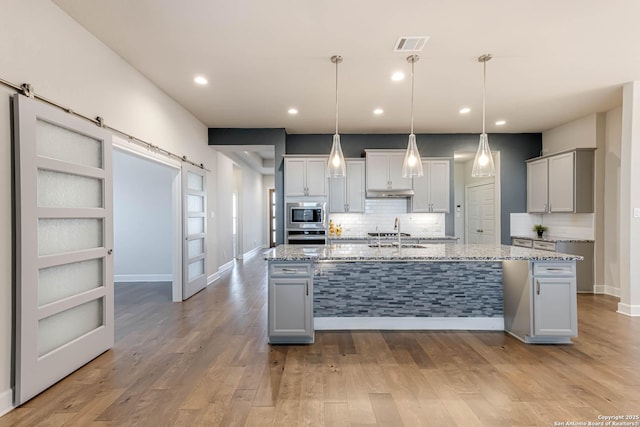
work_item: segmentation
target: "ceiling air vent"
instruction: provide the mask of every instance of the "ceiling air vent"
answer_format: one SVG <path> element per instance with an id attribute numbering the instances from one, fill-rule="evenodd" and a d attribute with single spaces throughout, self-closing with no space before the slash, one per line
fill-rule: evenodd
<path id="1" fill-rule="evenodd" d="M 398 39 L 396 43 L 394 48 L 394 52 L 418 52 L 422 50 L 429 38 L 429 36 L 403 36 Z"/>

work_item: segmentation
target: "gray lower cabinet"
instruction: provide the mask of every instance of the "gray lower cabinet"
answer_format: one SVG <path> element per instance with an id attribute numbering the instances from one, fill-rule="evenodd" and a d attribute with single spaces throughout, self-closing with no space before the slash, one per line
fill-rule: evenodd
<path id="1" fill-rule="evenodd" d="M 534 266 L 533 279 L 533 336 L 568 336 L 572 337 L 577 335 L 577 310 L 575 262 L 552 264 L 535 262 Z"/>
<path id="2" fill-rule="evenodd" d="M 576 274 L 575 261 L 504 261 L 503 266 L 504 315 L 506 331 L 526 343 L 571 343 L 571 338 L 577 336 L 577 315 Z"/>
<path id="3" fill-rule="evenodd" d="M 587 241 L 578 241 L 580 242 L 558 240 L 557 242 L 536 240 L 525 238 L 512 237 L 512 245 L 517 246 L 563 253 L 583 256 L 583 260 L 577 262 L 576 271 L 576 288 L 578 293 L 594 293 L 594 243 Z"/>
<path id="4" fill-rule="evenodd" d="M 309 262 L 275 262 L 269 262 L 268 301 L 268 330 L 269 342 L 273 344 L 314 343 L 313 311 L 313 264 Z"/>

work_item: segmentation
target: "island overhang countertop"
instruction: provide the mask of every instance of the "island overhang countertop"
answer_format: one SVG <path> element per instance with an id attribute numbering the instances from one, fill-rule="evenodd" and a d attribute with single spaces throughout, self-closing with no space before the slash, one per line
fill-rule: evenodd
<path id="1" fill-rule="evenodd" d="M 425 244 L 418 248 L 408 247 L 372 247 L 366 244 L 297 245 L 280 245 L 265 254 L 265 259 L 269 261 L 313 261 L 317 262 L 330 261 L 336 262 L 353 261 L 452 261 L 502 261 L 515 260 L 548 261 L 578 261 L 583 260 L 582 256 L 504 245 L 465 244 L 441 243 L 439 244 Z"/>

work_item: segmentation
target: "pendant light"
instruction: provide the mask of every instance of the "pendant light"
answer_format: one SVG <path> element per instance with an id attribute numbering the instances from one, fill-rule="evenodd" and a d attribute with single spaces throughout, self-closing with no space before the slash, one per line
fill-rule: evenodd
<path id="1" fill-rule="evenodd" d="M 336 115 L 335 126 L 336 130 L 333 136 L 333 141 L 328 163 L 329 176 L 333 178 L 345 176 L 346 172 L 344 155 L 341 148 L 340 137 L 338 130 L 338 64 L 342 62 L 343 58 L 338 55 L 331 56 L 331 62 L 335 64 L 336 76 L 335 80 L 336 84 L 335 88 L 336 100 L 335 109 Z"/>
<path id="2" fill-rule="evenodd" d="M 423 170 L 422 163 L 416 143 L 416 138 L 414 132 L 414 118 L 413 114 L 414 104 L 414 65 L 419 59 L 419 55 L 411 55 L 407 57 L 407 61 L 411 64 L 411 131 L 409 137 L 408 144 L 403 163 L 402 176 L 406 178 L 418 177 L 423 176 Z"/>
<path id="3" fill-rule="evenodd" d="M 482 133 L 480 137 L 478 149 L 475 158 L 472 169 L 472 177 L 489 177 L 495 175 L 494 162 L 488 142 L 488 137 L 485 126 L 486 118 L 486 63 L 493 58 L 490 53 L 478 57 L 478 62 L 483 63 L 483 100 Z"/>

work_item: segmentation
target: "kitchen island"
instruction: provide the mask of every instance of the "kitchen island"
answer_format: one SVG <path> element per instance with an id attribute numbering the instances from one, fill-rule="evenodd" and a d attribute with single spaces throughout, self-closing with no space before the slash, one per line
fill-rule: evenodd
<path id="1" fill-rule="evenodd" d="M 272 250 L 266 258 L 269 264 L 269 339 L 271 343 L 296 343 L 313 342 L 315 330 L 344 329 L 428 330 L 437 329 L 487 330 L 505 330 L 526 343 L 571 343 L 570 338 L 577 335 L 575 264 L 578 256 L 510 246 L 439 244 L 402 247 L 384 247 L 361 244 L 316 246 L 282 245 Z"/>

